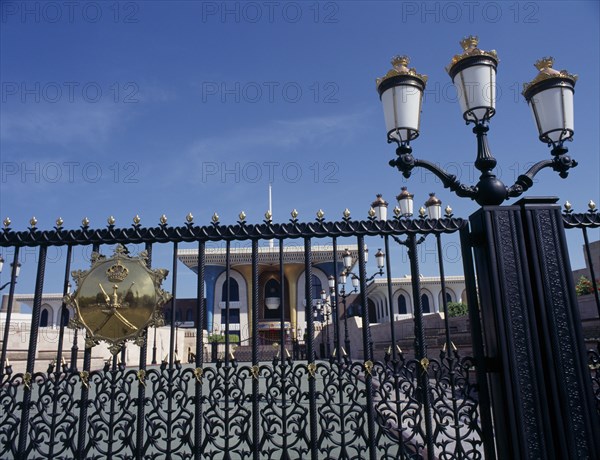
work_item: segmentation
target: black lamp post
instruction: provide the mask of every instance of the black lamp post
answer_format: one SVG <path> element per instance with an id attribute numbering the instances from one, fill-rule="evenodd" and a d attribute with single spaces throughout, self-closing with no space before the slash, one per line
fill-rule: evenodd
<path id="1" fill-rule="evenodd" d="M 338 328 L 339 324 L 338 306 L 335 287 L 336 281 L 334 275 L 329 275 L 328 279 L 329 295 L 329 300 L 331 307 L 331 314 L 333 325 L 333 342 L 334 350 L 338 346 L 338 342 L 339 332 Z M 340 350 L 336 350 L 337 353 Z"/>
<path id="2" fill-rule="evenodd" d="M 417 246 L 426 240 L 426 234 L 417 239 L 416 234 L 410 234 L 403 240 L 394 235 L 390 235 L 393 240 L 399 244 L 407 247 L 411 266 L 413 297 L 413 313 L 416 317 L 418 312 L 422 314 L 420 276 L 417 261 Z M 394 215 L 398 218 L 402 217 L 409 218 L 413 217 L 414 201 L 414 195 L 409 192 L 406 187 L 402 187 L 400 194 L 396 197 L 398 204 L 393 210 Z M 442 202 L 436 197 L 434 193 L 430 193 L 427 201 L 419 209 L 419 219 L 441 219 L 441 208 Z M 396 341 L 394 324 L 394 309 L 391 290 L 388 286 L 388 297 L 390 301 L 390 317 L 391 337 L 393 346 L 390 350 L 396 360 Z M 378 195 L 378 200 L 371 205 L 375 216 L 387 216 L 387 212 L 381 213 L 381 206 L 387 207 L 387 203 Z M 419 343 L 418 339 L 421 320 L 419 319 L 415 324 L 415 349 L 424 357 L 425 350 L 419 350 Z M 445 217 L 450 219 L 453 215 L 451 206 L 445 206 Z M 442 290 L 444 300 L 446 293 L 444 279 L 441 275 Z M 437 234 L 438 252 L 441 253 L 441 240 Z M 446 308 L 444 307 L 445 321 L 448 322 Z M 386 251 L 390 250 L 386 238 Z M 446 331 L 450 330 L 448 325 Z"/>
<path id="3" fill-rule="evenodd" d="M 533 81 L 525 85 L 523 94 L 532 110 L 541 141 L 552 146 L 552 159 L 540 161 L 519 177 L 512 186 L 508 187 L 498 179 L 492 171 L 497 161 L 491 154 L 487 139 L 488 125 L 495 112 L 497 55 L 495 51 L 484 51 L 477 48 L 478 38 L 471 36 L 461 41 L 464 53 L 454 56 L 447 70 L 457 90 L 463 117 L 467 124 L 474 123 L 473 131 L 477 139 L 477 155 L 474 165 L 481 173 L 479 182 L 473 186 L 463 184 L 455 177 L 429 161 L 413 158 L 410 142 L 418 137 L 419 133 L 423 94 L 428 76 L 419 74 L 412 68 L 408 68 L 409 59 L 405 56 L 395 57 L 392 61 L 393 68 L 382 78 L 377 80 L 377 87 L 384 111 L 388 143 L 397 143 L 397 158 L 390 161 L 390 165 L 397 168 L 407 179 L 415 167 L 425 168 L 437 176 L 445 187 L 461 197 L 469 197 L 481 205 L 499 205 L 510 198 L 520 196 L 533 185 L 533 178 L 542 168 L 551 167 L 563 178 L 567 177 L 569 169 L 576 166 L 577 162 L 568 155 L 564 142 L 572 139 L 574 132 L 573 100 L 574 88 L 577 77 L 564 70 L 558 71 L 552 68 L 553 58 L 541 58 L 535 65 L 539 72 Z"/>
<path id="4" fill-rule="evenodd" d="M 319 321 L 319 315 L 322 314 L 322 306 L 320 298 L 313 307 L 313 312 L 314 322 L 315 322 Z M 325 359 L 325 344 L 323 332 L 322 321 L 320 321 L 321 324 L 320 334 L 321 338 L 320 349 L 320 353 L 321 359 Z"/>
<path id="5" fill-rule="evenodd" d="M 154 335 L 152 351 L 152 359 L 151 364 L 156 366 L 157 362 L 157 328 L 155 324 L 154 329 Z"/>
<path id="6" fill-rule="evenodd" d="M 352 275 L 351 280 L 352 285 L 353 289 L 346 293 L 345 287 L 347 279 L 347 274 L 344 270 L 339 277 L 339 281 L 340 289 L 339 295 L 342 299 L 344 310 L 344 339 L 345 349 L 349 356 L 351 356 L 351 346 L 349 338 L 348 329 L 348 321 L 347 323 L 348 314 L 346 302 L 346 298 L 352 294 L 358 292 L 358 288 L 360 281 L 356 275 Z"/>
<path id="7" fill-rule="evenodd" d="M 4 289 L 13 283 L 16 284 L 17 282 L 17 277 L 18 277 L 20 273 L 21 263 L 19 262 L 18 261 L 14 271 L 14 280 L 12 277 L 12 273 L 11 276 L 11 280 L 10 280 L 1 286 L 0 287 L 0 291 Z M 4 260 L 0 255 L 0 272 L 1 274 L 4 264 Z M 11 264 L 11 269 L 13 266 L 11 262 Z"/>
<path id="8" fill-rule="evenodd" d="M 321 357 L 324 358 L 330 356 L 330 351 L 329 330 L 328 326 L 331 313 L 331 304 L 328 300 L 326 291 L 322 290 L 320 294 L 320 298 L 317 303 L 313 308 L 313 314 L 316 321 L 321 320 Z M 323 329 L 323 319 L 325 323 L 325 325 Z"/>
<path id="9" fill-rule="evenodd" d="M 350 252 L 347 248 L 343 254 L 343 258 L 344 270 L 339 278 L 339 284 L 341 284 L 340 296 L 343 300 L 344 308 L 345 344 L 349 356 L 351 356 L 350 351 L 350 342 L 348 332 L 347 320 L 348 314 L 346 306 L 346 297 L 353 293 L 358 292 L 358 288 L 360 284 L 360 278 L 355 274 L 351 270 L 353 263 L 353 259 Z M 385 264 L 385 254 L 380 248 L 375 255 L 378 271 L 365 279 L 365 284 L 373 280 L 376 276 L 380 276 L 384 273 L 383 268 Z M 378 194 L 379 204 L 376 208 L 371 208 L 373 213 L 378 212 L 382 215 L 387 216 L 387 203 Z M 351 275 L 353 290 L 346 295 L 345 286 L 348 275 Z M 368 249 L 365 249 L 364 254 L 365 264 L 368 260 Z M 368 308 L 365 304 L 362 308 Z"/>
<path id="10" fill-rule="evenodd" d="M 482 418 L 483 430 L 489 441 L 484 443 L 487 456 L 504 458 L 597 458 L 600 454 L 600 432 L 572 277 L 560 206 L 556 205 L 557 198 L 525 198 L 510 206 L 499 206 L 509 199 L 520 196 L 532 186 L 534 177 L 543 169 L 552 168 L 563 179 L 577 162 L 570 157 L 564 144 L 574 137 L 574 88 L 578 76 L 553 69 L 554 58 L 543 58 L 534 63 L 539 72 L 531 82 L 524 85 L 523 95 L 531 109 L 540 139 L 550 147 L 551 158 L 537 162 L 510 187 L 502 183 L 491 170 L 497 165 L 487 143 L 489 123 L 496 111 L 496 70 L 499 62 L 496 52 L 479 50 L 477 37 L 470 36 L 461 41 L 463 52 L 453 58 L 447 70 L 456 87 L 463 117 L 467 124 L 473 123 L 477 142 L 477 154 L 474 164 L 481 174 L 477 185 L 466 185 L 433 163 L 413 157 L 410 143 L 419 136 L 422 103 L 427 77 L 408 67 L 409 59 L 403 56 L 392 59 L 393 68 L 382 78 L 377 80 L 377 89 L 383 106 L 388 143 L 397 143 L 396 158 L 389 163 L 408 178 L 415 167 L 425 168 L 438 177 L 444 186 L 460 197 L 468 197 L 483 207 L 469 217 L 469 228 L 462 232 L 463 260 L 473 257 L 477 271 L 478 295 L 475 295 L 474 274 L 466 261 L 471 329 L 478 381 L 485 389 L 489 383 L 493 411 L 486 410 Z M 408 236 L 411 253 L 416 249 L 415 233 Z M 484 388 L 482 396 L 488 399 L 489 395 Z M 431 207 L 440 204 L 430 200 Z"/>

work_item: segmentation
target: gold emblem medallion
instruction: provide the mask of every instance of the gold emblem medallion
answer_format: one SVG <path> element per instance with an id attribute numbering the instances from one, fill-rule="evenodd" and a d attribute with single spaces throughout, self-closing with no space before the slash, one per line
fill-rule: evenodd
<path id="1" fill-rule="evenodd" d="M 72 328 L 84 328 L 87 332 L 86 347 L 93 347 L 101 341 L 106 341 L 112 354 L 118 353 L 126 341 L 133 341 L 140 346 L 144 343 L 147 327 L 165 325 L 162 308 L 173 296 L 161 288 L 161 284 L 168 274 L 166 269 L 148 269 L 147 264 L 147 254 L 145 250 L 136 257 L 129 256 L 122 245 L 117 245 L 113 257 L 109 258 L 98 253 L 92 253 L 92 265 L 88 271 L 79 270 L 71 272 L 77 288 L 73 294 L 65 295 L 64 302 L 74 309 L 75 313 L 68 326 Z"/>

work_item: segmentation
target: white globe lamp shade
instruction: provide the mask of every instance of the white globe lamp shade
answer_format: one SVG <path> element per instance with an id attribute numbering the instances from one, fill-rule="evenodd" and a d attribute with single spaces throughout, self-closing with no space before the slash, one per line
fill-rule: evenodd
<path id="1" fill-rule="evenodd" d="M 427 76 L 419 74 L 412 68 L 408 68 L 409 60 L 408 56 L 396 56 L 391 61 L 393 68 L 383 77 L 377 80 L 377 88 L 383 107 L 388 141 L 400 144 L 407 144 L 412 140 L 418 137 L 420 128 L 420 119 L 424 89 L 426 85 Z"/>
<path id="2" fill-rule="evenodd" d="M 464 52 L 460 55 L 455 55 L 447 69 L 456 89 L 461 110 L 466 121 L 478 124 L 489 121 L 495 115 L 496 93 L 496 71 L 498 63 L 496 51 L 484 51 L 477 48 L 478 38 L 474 36 L 469 36 L 460 42 Z"/>
<path id="3" fill-rule="evenodd" d="M 569 74 L 566 70 L 558 71 L 552 68 L 554 61 L 553 57 L 539 59 L 534 65 L 540 72 L 533 81 L 524 85 L 523 94 L 531 109 L 536 126 L 538 130 L 539 138 L 542 142 L 555 145 L 571 139 L 574 134 L 574 87 L 578 76 Z"/>

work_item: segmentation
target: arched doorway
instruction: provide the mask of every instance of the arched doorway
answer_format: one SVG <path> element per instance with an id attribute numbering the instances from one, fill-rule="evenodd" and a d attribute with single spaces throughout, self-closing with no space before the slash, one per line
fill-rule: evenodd
<path id="1" fill-rule="evenodd" d="M 370 299 L 368 299 L 368 305 L 369 321 L 372 323 L 380 322 L 379 321 L 377 317 L 377 313 L 375 303 Z"/>
<path id="2" fill-rule="evenodd" d="M 284 333 L 289 333 L 290 326 L 290 317 L 289 284 L 287 278 L 284 277 L 283 285 L 280 281 L 279 271 L 270 271 L 262 273 L 259 277 L 259 336 L 262 343 L 267 344 L 276 343 L 281 340 L 281 319 L 283 314 L 284 324 Z"/>
<path id="3" fill-rule="evenodd" d="M 41 313 L 39 326 L 42 327 L 48 327 L 49 325 L 49 312 L 47 308 L 44 308 Z"/>

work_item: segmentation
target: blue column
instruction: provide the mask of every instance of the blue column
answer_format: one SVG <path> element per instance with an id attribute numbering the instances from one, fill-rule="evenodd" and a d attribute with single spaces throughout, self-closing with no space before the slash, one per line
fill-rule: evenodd
<path id="1" fill-rule="evenodd" d="M 214 308 L 215 302 L 215 291 L 217 278 L 225 271 L 225 267 L 208 265 L 205 268 L 205 280 L 206 288 L 205 292 L 207 309 L 207 332 L 210 333 L 213 329 Z M 197 267 L 193 270 L 197 273 L 198 268 Z"/>

